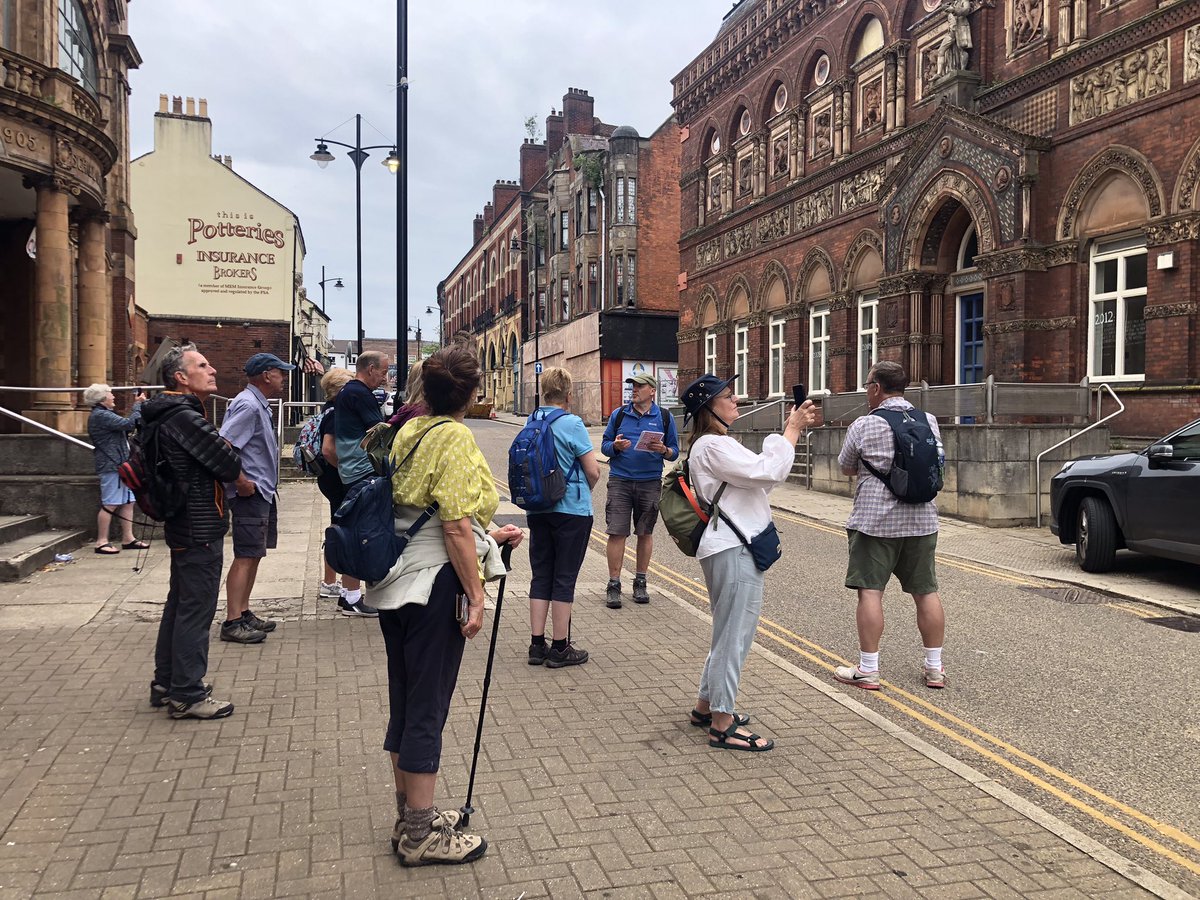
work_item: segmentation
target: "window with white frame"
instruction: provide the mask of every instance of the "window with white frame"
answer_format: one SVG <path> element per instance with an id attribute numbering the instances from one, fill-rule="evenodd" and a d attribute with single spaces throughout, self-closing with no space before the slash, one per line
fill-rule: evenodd
<path id="1" fill-rule="evenodd" d="M 705 333 L 704 338 L 704 372 L 715 374 L 717 365 L 717 335 L 710 331 Z"/>
<path id="2" fill-rule="evenodd" d="M 626 182 L 626 216 L 625 221 L 631 224 L 636 223 L 636 197 L 637 179 L 633 177 L 629 177 Z"/>
<path id="3" fill-rule="evenodd" d="M 1091 329 L 1089 343 L 1089 375 L 1094 378 L 1141 379 L 1145 376 L 1145 311 L 1147 300 L 1147 252 L 1143 237 L 1094 244 L 1092 248 L 1090 290 Z"/>
<path id="4" fill-rule="evenodd" d="M 748 378 L 749 346 L 749 330 L 747 322 L 737 323 L 735 331 L 734 360 L 734 370 L 737 377 L 737 389 L 745 395 L 749 395 Z"/>
<path id="5" fill-rule="evenodd" d="M 858 324 L 857 385 L 859 390 L 865 390 L 868 373 L 877 360 L 878 318 L 878 294 L 873 292 L 859 294 L 858 303 Z"/>
<path id="6" fill-rule="evenodd" d="M 810 315 L 809 392 L 829 391 L 831 366 L 829 353 L 830 347 L 830 307 L 826 303 L 812 308 Z"/>
<path id="7" fill-rule="evenodd" d="M 771 396 L 781 396 L 784 391 L 784 362 L 785 342 L 784 338 L 785 318 L 778 316 L 770 318 L 768 326 L 769 348 L 769 392 Z"/>
<path id="8" fill-rule="evenodd" d="M 625 182 L 626 180 L 624 176 L 617 176 L 615 183 L 615 192 L 616 196 L 614 221 L 620 223 L 625 221 L 626 210 L 625 189 Z"/>
<path id="9" fill-rule="evenodd" d="M 560 301 L 559 310 L 560 316 L 559 321 L 564 322 L 570 320 L 570 305 L 571 301 L 570 288 L 570 279 L 564 276 L 560 281 Z"/>
<path id="10" fill-rule="evenodd" d="M 569 249 L 569 210 L 562 210 L 560 213 L 560 252 Z"/>
<path id="11" fill-rule="evenodd" d="M 58 34 L 59 56 L 58 68 L 77 78 L 87 91 L 94 95 L 98 93 L 98 80 L 96 54 L 82 6 L 79 0 L 59 0 L 59 29 Z"/>

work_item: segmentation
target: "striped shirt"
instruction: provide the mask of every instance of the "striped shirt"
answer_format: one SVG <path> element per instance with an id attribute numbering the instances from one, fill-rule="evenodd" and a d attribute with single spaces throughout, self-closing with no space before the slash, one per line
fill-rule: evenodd
<path id="1" fill-rule="evenodd" d="M 845 527 L 876 537 L 889 538 L 927 535 L 938 532 L 938 520 L 936 504 L 932 502 L 918 504 L 902 502 L 891 493 L 884 483 L 869 472 L 862 462 L 864 458 L 884 474 L 891 469 L 895 451 L 893 432 L 887 421 L 879 416 L 864 414 L 850 425 L 838 461 L 843 468 L 858 466 L 858 476 L 852 513 Z M 884 401 L 879 408 L 903 410 L 915 408 L 909 402 L 898 396 Z M 926 414 L 934 433 L 940 442 L 940 431 L 934 416 Z"/>

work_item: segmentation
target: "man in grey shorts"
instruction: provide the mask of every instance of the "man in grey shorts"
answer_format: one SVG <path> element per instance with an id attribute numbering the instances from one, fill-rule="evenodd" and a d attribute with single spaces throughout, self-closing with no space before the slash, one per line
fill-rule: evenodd
<path id="1" fill-rule="evenodd" d="M 916 605 L 918 626 L 924 646 L 924 681 L 928 688 L 939 689 L 946 685 L 942 657 L 945 623 L 935 570 L 938 518 L 935 502 L 913 503 L 900 501 L 864 464 L 868 463 L 885 475 L 892 467 L 896 444 L 891 427 L 883 417 L 867 414 L 850 424 L 838 461 L 844 474 L 858 476 L 852 513 L 847 525 L 850 552 L 845 587 L 857 590 L 857 621 L 860 650 L 858 665 L 837 667 L 833 675 L 837 681 L 868 690 L 880 689 L 879 652 L 884 625 L 883 594 L 892 575 L 896 575 L 903 590 L 911 595 Z M 915 410 L 903 397 L 909 378 L 897 362 L 881 361 L 871 368 L 866 384 L 869 409 Z M 939 442 L 940 432 L 933 416 L 925 414 Z"/>
<path id="2" fill-rule="evenodd" d="M 612 412 L 602 439 L 602 452 L 609 460 L 610 474 L 607 486 L 606 512 L 607 554 L 609 577 L 606 593 L 607 608 L 616 609 L 622 606 L 620 577 L 627 539 L 632 530 L 637 536 L 635 578 L 633 584 L 633 598 L 636 603 L 648 603 L 647 574 L 653 547 L 653 531 L 658 515 L 663 463 L 679 458 L 679 440 L 673 417 L 655 403 L 657 380 L 647 373 L 641 373 L 625 380 L 631 385 L 632 401 Z"/>
<path id="3" fill-rule="evenodd" d="M 249 602 L 260 560 L 277 545 L 277 488 L 280 453 L 269 401 L 282 396 L 286 385 L 286 371 L 296 368 L 271 353 L 256 353 L 244 365 L 249 384 L 231 401 L 219 433 L 242 454 L 242 471 L 237 481 L 225 485 L 232 521 L 234 558 L 227 576 L 227 618 L 221 627 L 220 640 L 246 644 L 261 643 L 276 626 L 276 622 L 258 617 L 250 611 Z"/>

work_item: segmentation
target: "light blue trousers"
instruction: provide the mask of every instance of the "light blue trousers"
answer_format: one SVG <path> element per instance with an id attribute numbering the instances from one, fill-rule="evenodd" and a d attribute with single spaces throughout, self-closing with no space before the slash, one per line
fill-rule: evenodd
<path id="1" fill-rule="evenodd" d="M 744 546 L 725 550 L 700 560 L 709 594 L 713 628 L 710 650 L 703 669 L 698 694 L 700 700 L 707 700 L 714 712 L 733 713 L 742 669 L 752 646 L 762 608 L 764 589 L 764 574 L 755 565 L 750 551 Z"/>

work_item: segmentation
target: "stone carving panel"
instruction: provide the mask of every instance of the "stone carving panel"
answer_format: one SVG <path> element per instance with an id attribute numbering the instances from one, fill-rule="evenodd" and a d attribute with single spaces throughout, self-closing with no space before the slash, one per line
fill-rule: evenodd
<path id="1" fill-rule="evenodd" d="M 790 234 L 791 230 L 790 207 L 786 206 L 758 218 L 756 222 L 758 243 L 765 243 L 778 240 Z"/>
<path id="2" fill-rule="evenodd" d="M 1170 88 L 1169 42 L 1167 37 L 1105 63 L 1071 79 L 1070 125 L 1077 125 L 1165 92 Z"/>
<path id="3" fill-rule="evenodd" d="M 790 172 L 790 135 L 786 132 L 775 137 L 772 146 L 772 177 L 776 178 L 788 176 Z"/>
<path id="4" fill-rule="evenodd" d="M 721 239 L 717 237 L 698 246 L 696 256 L 698 269 L 704 269 L 716 264 L 721 260 Z"/>
<path id="5" fill-rule="evenodd" d="M 1044 0 L 1011 0 L 1010 9 L 1010 42 L 1011 52 L 1016 53 L 1046 37 Z"/>
<path id="6" fill-rule="evenodd" d="M 725 234 L 724 243 L 725 259 L 732 259 L 744 254 L 753 249 L 755 245 L 754 224 L 746 223 Z"/>
<path id="7" fill-rule="evenodd" d="M 873 203 L 877 198 L 886 173 L 886 164 L 881 164 L 873 168 L 862 171 L 849 178 L 843 179 L 840 184 L 840 199 L 842 212 L 848 212 Z"/>
<path id="8" fill-rule="evenodd" d="M 796 231 L 801 232 L 812 228 L 831 218 L 833 214 L 833 186 L 831 185 L 798 200 L 795 205 L 795 213 Z"/>
<path id="9" fill-rule="evenodd" d="M 1184 71 L 1184 81 L 1189 82 L 1200 78 L 1200 23 L 1188 29 L 1185 36 Z"/>
<path id="10" fill-rule="evenodd" d="M 883 123 L 883 99 L 884 87 L 883 76 L 879 75 L 860 85 L 859 122 L 857 132 L 865 132 Z"/>

